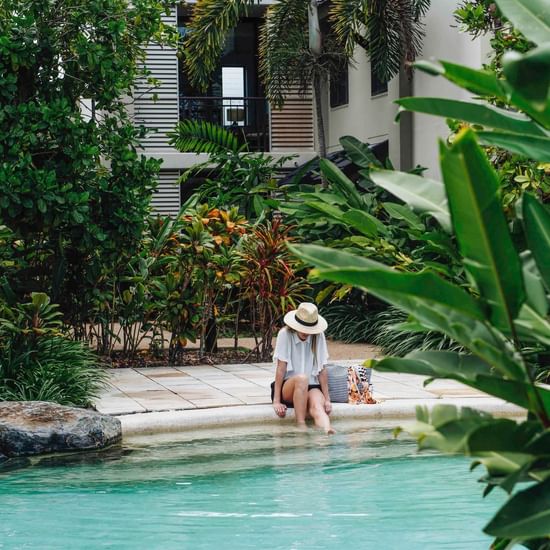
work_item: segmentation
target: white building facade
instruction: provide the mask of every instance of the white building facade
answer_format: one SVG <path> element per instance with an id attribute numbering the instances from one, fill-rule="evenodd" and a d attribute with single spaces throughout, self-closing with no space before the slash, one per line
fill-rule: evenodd
<path id="1" fill-rule="evenodd" d="M 191 118 L 206 120 L 234 128 L 249 142 L 251 150 L 268 152 L 273 156 L 295 154 L 294 164 L 300 164 L 316 156 L 316 141 L 312 98 L 291 95 L 282 110 L 271 109 L 265 100 L 257 70 L 257 50 L 258 30 L 266 5 L 273 2 L 266 1 L 253 10 L 229 39 L 220 68 L 207 94 L 198 94 L 190 89 L 175 50 L 152 45 L 148 47 L 146 65 L 159 84 L 154 89 L 145 81 L 137 81 L 134 96 L 133 115 L 137 124 L 142 124 L 154 131 L 143 141 L 144 155 L 163 159 L 158 190 L 153 199 L 153 209 L 162 214 L 177 214 L 181 204 L 181 190 L 177 183 L 181 171 L 206 158 L 192 153 L 179 153 L 169 145 L 168 134 L 180 119 Z M 466 99 L 468 94 L 443 80 L 419 72 L 415 73 L 411 86 L 402 75 L 385 84 L 372 77 L 370 64 L 364 51 L 358 47 L 353 63 L 339 81 L 327 87 L 324 99 L 325 131 L 329 152 L 338 151 L 340 136 L 351 135 L 370 144 L 381 144 L 396 168 L 407 168 L 419 164 L 428 168 L 428 175 L 438 176 L 437 139 L 446 137 L 449 133 L 444 121 L 438 118 L 415 114 L 402 124 L 396 123 L 397 105 L 393 102 L 406 91 L 418 96 Z M 453 18 L 456 1 L 434 0 L 426 21 L 426 33 L 422 59 L 443 59 L 479 68 L 486 60 L 488 50 L 483 40 L 472 40 L 471 36 L 460 32 Z M 164 20 L 185 32 L 186 12 L 181 7 Z"/>

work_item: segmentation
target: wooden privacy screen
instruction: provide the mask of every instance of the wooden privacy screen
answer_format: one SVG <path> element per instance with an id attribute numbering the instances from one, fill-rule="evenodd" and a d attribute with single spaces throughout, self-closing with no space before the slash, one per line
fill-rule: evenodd
<path id="1" fill-rule="evenodd" d="M 313 103 L 310 89 L 304 95 L 300 95 L 297 89 L 293 89 L 293 91 L 288 95 L 284 105 L 281 109 L 271 108 L 271 151 L 276 152 L 314 151 Z"/>

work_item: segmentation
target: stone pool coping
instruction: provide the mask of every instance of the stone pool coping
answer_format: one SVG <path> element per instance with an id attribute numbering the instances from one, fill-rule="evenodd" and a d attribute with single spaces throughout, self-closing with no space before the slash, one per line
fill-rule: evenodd
<path id="1" fill-rule="evenodd" d="M 182 432 L 208 428 L 219 428 L 252 425 L 272 426 L 293 425 L 294 415 L 291 410 L 285 419 L 278 419 L 270 405 L 250 405 L 245 406 L 224 407 L 205 409 L 169 411 L 161 411 L 118 416 L 122 424 L 123 437 Z M 363 420 L 371 422 L 399 419 L 414 419 L 417 406 L 426 406 L 430 409 L 437 404 L 447 404 L 459 407 L 470 407 L 499 416 L 511 417 L 525 415 L 525 410 L 492 397 L 472 397 L 461 399 L 400 399 L 369 405 L 334 404 L 332 416 L 334 426 L 338 430 L 338 422 L 348 420 Z"/>
<path id="2" fill-rule="evenodd" d="M 293 413 L 291 409 L 285 420 L 278 419 L 270 403 L 270 384 L 275 374 L 272 363 L 250 363 L 245 364 L 115 369 L 110 371 L 110 385 L 95 403 L 97 411 L 118 417 L 122 424 L 123 436 L 181 432 L 203 428 L 258 424 L 267 427 L 292 426 Z M 522 410 L 495 398 L 490 397 L 452 380 L 437 380 L 425 386 L 426 377 L 399 373 L 381 373 L 373 370 L 372 380 L 376 405 L 363 405 L 334 404 L 333 415 L 335 424 L 344 419 L 363 419 L 370 421 L 414 418 L 417 405 L 432 406 L 445 403 L 463 407 L 471 407 L 499 415 L 513 416 L 522 414 Z M 357 365 L 374 352 L 366 350 L 359 359 L 337 361 L 343 365 Z"/>

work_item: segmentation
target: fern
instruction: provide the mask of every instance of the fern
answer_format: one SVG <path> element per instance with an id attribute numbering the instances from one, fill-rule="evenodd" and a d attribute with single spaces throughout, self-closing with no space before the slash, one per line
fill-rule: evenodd
<path id="1" fill-rule="evenodd" d="M 177 124 L 173 132 L 169 132 L 170 142 L 179 152 L 189 152 L 215 154 L 222 152 L 239 153 L 245 146 L 240 146 L 236 137 L 233 133 L 222 127 L 207 121 L 197 120 L 183 120 Z"/>

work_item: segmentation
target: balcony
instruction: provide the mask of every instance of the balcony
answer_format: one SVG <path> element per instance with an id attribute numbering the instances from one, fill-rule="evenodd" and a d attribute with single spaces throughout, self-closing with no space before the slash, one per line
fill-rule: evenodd
<path id="1" fill-rule="evenodd" d="M 270 152 L 270 141 L 269 106 L 265 97 L 215 97 L 193 96 L 179 96 L 179 111 L 181 120 L 190 119 L 210 122 L 224 127 L 232 131 L 241 143 L 246 143 L 249 151 L 258 152 Z"/>

